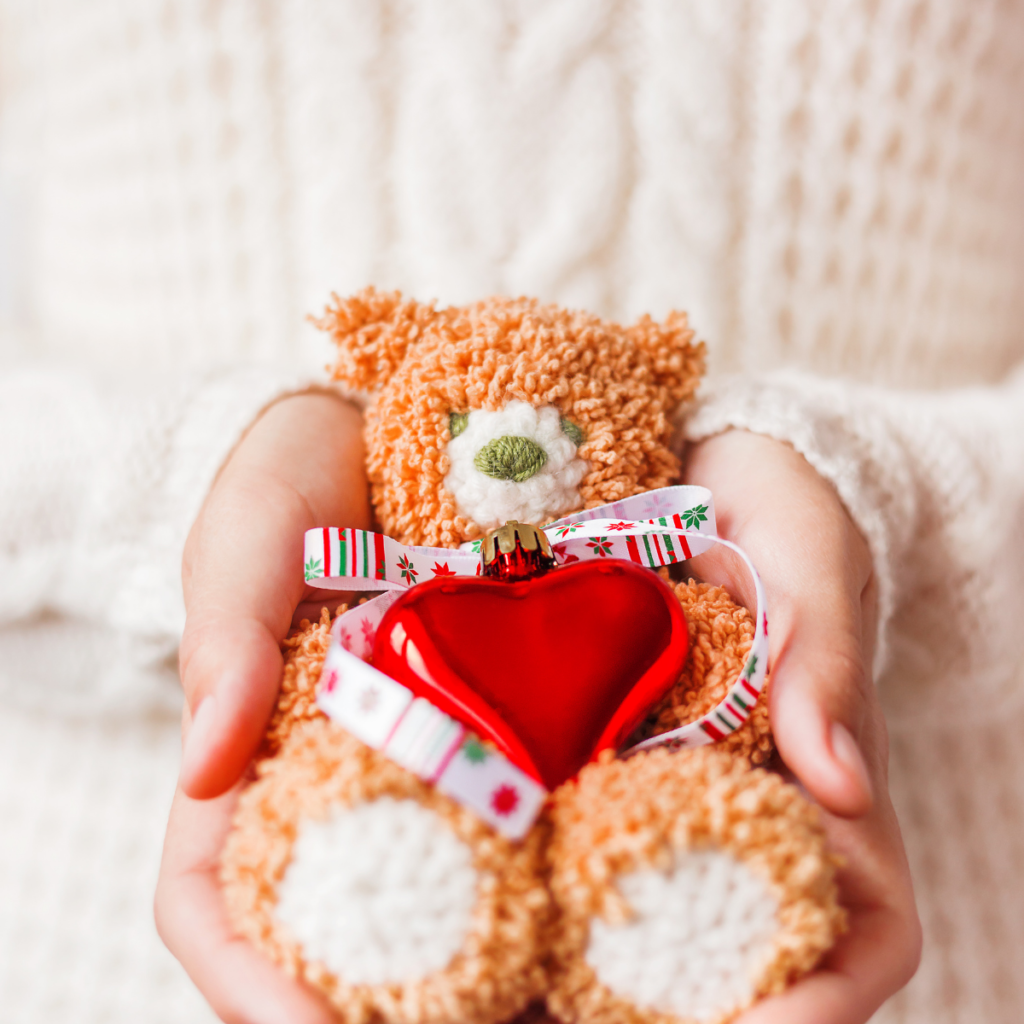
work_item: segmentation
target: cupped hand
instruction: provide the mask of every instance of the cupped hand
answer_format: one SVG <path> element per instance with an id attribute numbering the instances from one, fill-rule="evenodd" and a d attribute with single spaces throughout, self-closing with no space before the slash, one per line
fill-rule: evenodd
<path id="1" fill-rule="evenodd" d="M 719 534 L 744 547 L 762 576 L 769 608 L 771 682 L 768 711 L 778 752 L 785 767 L 819 804 L 831 847 L 845 859 L 839 875 L 840 899 L 849 912 L 849 928 L 817 970 L 782 995 L 761 1002 L 741 1017 L 736 1024 L 863 1024 L 884 1001 L 911 979 L 920 957 L 921 935 L 903 843 L 888 792 L 888 749 L 886 728 L 871 676 L 876 634 L 876 588 L 869 549 L 831 486 L 793 449 L 777 440 L 733 430 L 693 445 L 688 453 L 685 482 L 707 486 L 714 495 Z M 747 585 L 722 559 L 714 568 L 741 595 Z"/>
<path id="2" fill-rule="evenodd" d="M 185 696 L 182 768 L 167 830 L 155 905 L 157 930 L 223 1020 L 248 1024 L 327 1024 L 335 1019 L 321 998 L 293 981 L 246 942 L 234 936 L 227 919 L 218 880 L 219 858 L 244 774 L 261 741 L 277 695 L 282 668 L 279 644 L 299 612 L 318 595 L 302 582 L 303 535 L 307 529 L 328 524 L 368 528 L 369 512 L 359 411 L 328 392 L 286 398 L 266 411 L 242 440 L 215 483 L 187 540 L 182 564 L 187 619 L 180 649 L 180 667 Z M 314 618 L 320 604 L 310 604 Z"/>

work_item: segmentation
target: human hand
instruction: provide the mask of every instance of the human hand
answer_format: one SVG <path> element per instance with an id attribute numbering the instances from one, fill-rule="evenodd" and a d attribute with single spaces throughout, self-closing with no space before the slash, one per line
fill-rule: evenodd
<path id="1" fill-rule="evenodd" d="M 232 931 L 225 912 L 218 878 L 219 858 L 245 772 L 260 743 L 277 696 L 283 662 L 278 644 L 297 617 L 319 614 L 318 592 L 304 586 L 301 573 L 304 532 L 316 526 L 339 524 L 368 528 L 369 517 L 360 414 L 351 406 L 329 393 L 315 393 L 287 398 L 268 409 L 239 444 L 216 481 L 187 540 L 183 561 L 183 583 L 187 615 L 180 651 L 180 671 L 186 699 L 183 721 L 184 750 L 180 778 L 169 820 L 155 902 L 156 924 L 164 941 L 223 1020 L 253 1024 L 327 1024 L 335 1019 L 323 1000 L 291 979 Z"/>
<path id="2" fill-rule="evenodd" d="M 733 430 L 690 447 L 684 481 L 708 487 L 714 495 L 719 534 L 743 547 L 761 573 L 770 612 L 770 719 L 778 753 L 785 766 L 820 805 L 830 846 L 846 860 L 838 876 L 841 901 L 849 913 L 849 929 L 815 971 L 782 995 L 763 1001 L 739 1018 L 736 1024 L 863 1024 L 884 1001 L 911 979 L 920 958 L 921 934 L 900 831 L 888 793 L 888 742 L 885 724 L 871 676 L 876 630 L 876 589 L 869 550 L 832 487 L 793 449 L 777 440 Z M 750 604 L 749 585 L 722 557 L 710 554 L 702 556 L 732 591 Z"/>

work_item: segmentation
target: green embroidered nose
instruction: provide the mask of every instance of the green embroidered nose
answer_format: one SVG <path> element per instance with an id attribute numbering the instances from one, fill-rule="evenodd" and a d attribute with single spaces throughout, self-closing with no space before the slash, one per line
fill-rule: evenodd
<path id="1" fill-rule="evenodd" d="M 482 472 L 495 479 L 522 482 L 536 474 L 546 463 L 548 456 L 544 449 L 531 439 L 520 436 L 504 436 L 490 442 L 480 449 L 474 458 L 474 465 Z"/>

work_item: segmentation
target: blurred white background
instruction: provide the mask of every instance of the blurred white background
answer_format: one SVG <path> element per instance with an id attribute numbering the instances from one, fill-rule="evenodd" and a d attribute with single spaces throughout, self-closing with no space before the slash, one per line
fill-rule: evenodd
<path id="1" fill-rule="evenodd" d="M 154 932 L 149 906 L 178 755 L 174 653 L 183 613 L 177 577 L 181 543 L 215 470 L 245 426 L 274 395 L 318 373 L 328 354 L 304 315 L 369 282 L 457 303 L 493 292 L 528 293 L 622 318 L 686 307 L 710 347 L 713 372 L 796 367 L 864 382 L 924 389 L 1001 381 L 1024 352 L 1024 6 L 1014 0 L 721 0 L 452 0 L 0 0 L 0 1024 L 181 1024 L 211 1017 Z M 929 941 L 919 978 L 883 1012 L 884 1020 L 1010 1024 L 1024 999 L 1015 963 L 1024 949 L 1020 835 L 1004 823 L 1019 812 L 1024 787 L 1009 738 L 991 730 L 936 738 L 915 726 L 896 730 L 894 779 Z M 894 723 L 955 716 L 967 701 L 909 684 L 888 690 Z M 1004 665 L 984 677 L 1002 700 L 1020 680 Z M 1010 836 L 966 853 L 949 835 Z"/>

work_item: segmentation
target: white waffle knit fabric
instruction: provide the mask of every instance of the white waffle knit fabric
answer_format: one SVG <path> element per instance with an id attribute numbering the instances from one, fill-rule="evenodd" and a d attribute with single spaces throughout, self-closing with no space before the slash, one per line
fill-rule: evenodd
<path id="1" fill-rule="evenodd" d="M 162 816 L 175 768 L 173 654 L 182 619 L 176 554 L 216 469 L 253 416 L 324 362 L 325 349 L 302 315 L 369 282 L 455 303 L 495 293 L 527 293 L 621 318 L 685 307 L 710 345 L 713 384 L 687 431 L 694 437 L 734 424 L 788 439 L 836 486 L 871 543 L 885 598 L 887 659 L 880 679 L 892 731 L 892 776 L 927 938 L 920 974 L 879 1013 L 885 1024 L 1015 1023 L 1024 1004 L 1023 767 L 1013 726 L 1022 705 L 1024 382 L 1011 372 L 1024 356 L 1024 6 L 992 0 L 731 0 L 547 0 L 543 2 L 238 0 L 0 0 L 0 732 L 0 888 L 0 1021 L 30 1024 L 202 1020 L 189 984 L 155 943 L 148 908 Z"/>

